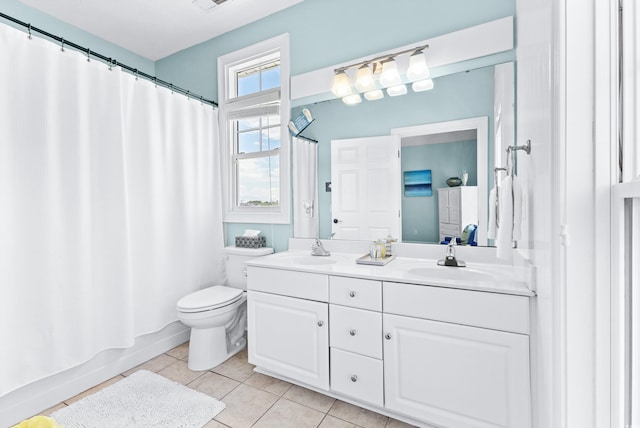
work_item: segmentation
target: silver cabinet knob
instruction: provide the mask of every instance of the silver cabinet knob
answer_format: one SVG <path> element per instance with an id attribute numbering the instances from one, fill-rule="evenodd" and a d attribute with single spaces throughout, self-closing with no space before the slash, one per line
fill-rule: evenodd
<path id="1" fill-rule="evenodd" d="M 320 327 L 322 327 L 324 324 L 325 323 L 321 320 L 317 322 L 317 325 Z"/>
<path id="2" fill-rule="evenodd" d="M 356 335 L 356 331 L 355 329 L 351 329 L 349 332 L 349 333 L 351 336 L 355 336 Z"/>
<path id="3" fill-rule="evenodd" d="M 358 379 L 357 375 L 352 375 L 350 379 L 351 379 L 351 381 L 355 383 L 355 381 L 356 383 Z"/>
<path id="4" fill-rule="evenodd" d="M 356 292 L 355 291 L 351 291 L 349 294 L 350 297 L 354 298 L 356 296 Z"/>
<path id="5" fill-rule="evenodd" d="M 390 333 L 386 333 L 385 336 L 386 339 L 389 340 L 391 339 L 391 335 Z"/>

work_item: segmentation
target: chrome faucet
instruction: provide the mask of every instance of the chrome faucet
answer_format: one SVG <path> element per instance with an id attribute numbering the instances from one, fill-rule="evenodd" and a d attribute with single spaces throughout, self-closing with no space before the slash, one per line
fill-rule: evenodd
<path id="1" fill-rule="evenodd" d="M 454 246 L 456 245 L 456 238 L 452 237 L 447 247 L 445 258 L 437 261 L 437 264 L 441 266 L 460 267 L 466 267 L 466 262 L 456 259 Z"/>
<path id="2" fill-rule="evenodd" d="M 329 256 L 330 252 L 326 250 L 321 242 L 317 237 L 311 247 L 311 255 L 314 256 Z"/>

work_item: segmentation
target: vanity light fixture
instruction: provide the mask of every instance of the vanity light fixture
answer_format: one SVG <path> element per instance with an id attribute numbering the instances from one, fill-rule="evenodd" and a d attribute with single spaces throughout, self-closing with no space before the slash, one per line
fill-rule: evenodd
<path id="1" fill-rule="evenodd" d="M 335 69 L 333 82 L 331 90 L 334 95 L 342 99 L 345 104 L 351 105 L 360 103 L 362 100 L 361 93 L 368 102 L 384 98 L 383 88 L 389 96 L 399 96 L 407 93 L 407 88 L 405 84 L 407 80 L 412 83 L 412 91 L 419 92 L 433 89 L 433 80 L 429 78 L 430 73 L 424 52 L 430 45 L 423 45 L 410 49 L 381 56 Z M 396 61 L 396 57 L 410 52 L 409 67 L 406 73 L 406 81 L 400 75 Z M 353 85 L 347 70 L 358 67 Z"/>
<path id="2" fill-rule="evenodd" d="M 406 85 L 402 84 L 394 86 L 387 88 L 387 92 L 389 96 L 396 96 L 403 95 L 407 93 L 407 90 Z"/>
<path id="3" fill-rule="evenodd" d="M 343 102 L 348 105 L 353 105 L 361 103 L 362 99 L 360 95 L 361 94 L 355 93 L 357 94 L 351 94 L 346 96 L 342 98 Z"/>
<path id="4" fill-rule="evenodd" d="M 366 63 L 359 67 L 357 72 L 355 85 L 357 90 L 361 92 L 367 92 L 376 89 L 376 85 L 373 73 L 368 63 Z"/>
<path id="5" fill-rule="evenodd" d="M 352 93 L 351 86 L 351 82 L 348 75 L 346 74 L 345 69 L 342 69 L 338 71 L 337 70 L 335 75 L 333 85 L 331 90 L 334 95 L 341 98 L 351 94 Z"/>
<path id="6" fill-rule="evenodd" d="M 429 90 L 433 89 L 434 85 L 434 83 L 432 79 L 428 78 L 429 79 L 420 80 L 412 83 L 412 90 L 415 92 L 420 92 Z"/>
<path id="7" fill-rule="evenodd" d="M 401 84 L 402 80 L 400 75 L 398 71 L 397 65 L 393 57 L 382 62 L 382 72 L 379 80 L 381 85 L 386 88 L 393 87 Z"/>
<path id="8" fill-rule="evenodd" d="M 374 90 L 364 93 L 364 97 L 369 101 L 373 101 L 378 100 L 384 98 L 384 94 L 382 90 L 378 89 L 374 89 Z"/>

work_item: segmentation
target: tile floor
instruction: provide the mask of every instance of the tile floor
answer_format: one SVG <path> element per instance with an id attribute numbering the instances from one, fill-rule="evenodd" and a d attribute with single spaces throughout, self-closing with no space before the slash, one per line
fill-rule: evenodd
<path id="1" fill-rule="evenodd" d="M 49 414 L 105 387 L 140 369 L 145 369 L 159 374 L 217 399 L 226 404 L 226 408 L 203 428 L 288 428 L 352 428 L 356 427 L 371 428 L 406 428 L 410 425 L 286 382 L 253 371 L 254 366 L 248 363 L 246 349 L 220 365 L 208 371 L 193 372 L 187 368 L 188 342 L 171 350 L 47 410 L 43 414 Z"/>

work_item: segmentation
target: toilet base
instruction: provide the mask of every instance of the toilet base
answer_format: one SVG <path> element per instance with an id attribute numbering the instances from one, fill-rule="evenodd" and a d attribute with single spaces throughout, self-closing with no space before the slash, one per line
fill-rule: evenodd
<path id="1" fill-rule="evenodd" d="M 216 328 L 204 329 L 191 328 L 188 361 L 188 368 L 193 371 L 204 371 L 214 368 L 245 348 L 247 339 L 243 338 L 229 352 L 227 348 L 226 331 L 224 326 Z"/>

